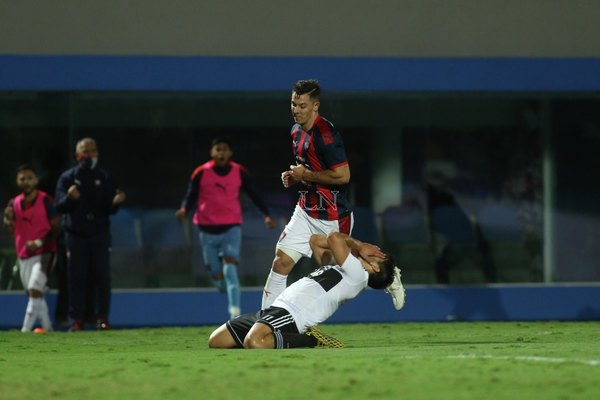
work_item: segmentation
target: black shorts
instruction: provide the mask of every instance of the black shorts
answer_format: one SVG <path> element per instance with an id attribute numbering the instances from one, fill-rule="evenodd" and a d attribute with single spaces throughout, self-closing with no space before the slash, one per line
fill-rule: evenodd
<path id="1" fill-rule="evenodd" d="M 295 333 L 299 333 L 295 321 L 289 312 L 283 308 L 275 307 L 271 307 L 254 313 L 243 314 L 238 317 L 226 322 L 226 326 L 233 337 L 239 348 L 243 347 L 243 343 L 244 339 L 253 325 L 258 322 L 267 325 L 274 331 L 288 332 Z"/>

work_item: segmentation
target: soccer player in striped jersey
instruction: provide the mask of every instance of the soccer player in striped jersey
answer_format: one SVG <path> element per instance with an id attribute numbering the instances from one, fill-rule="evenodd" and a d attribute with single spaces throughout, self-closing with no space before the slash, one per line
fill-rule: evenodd
<path id="1" fill-rule="evenodd" d="M 350 235 L 353 227 L 353 216 L 347 196 L 347 187 L 351 174 L 342 138 L 333 124 L 319 114 L 320 100 L 320 83 L 316 80 L 299 80 L 293 88 L 291 98 L 291 111 L 295 123 L 290 130 L 295 164 L 281 174 L 282 184 L 286 189 L 300 183 L 299 199 L 292 216 L 281 235 L 277 244 L 275 257 L 263 291 L 262 308 L 268 308 L 287 285 L 287 276 L 301 257 L 311 257 L 312 251 L 309 244 L 311 234 L 327 234 L 331 232 L 340 232 Z M 404 290 L 400 282 L 400 271 L 395 269 L 396 280 L 386 289 L 392 296 L 396 309 L 401 309 L 404 304 Z"/>
<path id="2" fill-rule="evenodd" d="M 210 348 L 262 348 L 277 349 L 320 346 L 327 347 L 343 347 L 342 343 L 336 339 L 321 333 L 315 326 L 326 320 L 345 302 L 357 296 L 368 286 L 375 289 L 383 289 L 389 286 L 395 278 L 394 273 L 395 268 L 393 259 L 382 252 L 377 246 L 359 241 L 343 233 L 335 232 L 328 235 L 311 235 L 310 246 L 315 260 L 322 266 L 307 276 L 293 283 L 281 293 L 271 306 L 255 313 L 245 314 L 222 325 L 211 334 L 208 343 Z"/>

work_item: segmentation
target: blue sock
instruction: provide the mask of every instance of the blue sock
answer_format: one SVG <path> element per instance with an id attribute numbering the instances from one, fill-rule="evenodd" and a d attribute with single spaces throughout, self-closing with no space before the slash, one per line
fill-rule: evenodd
<path id="1" fill-rule="evenodd" d="M 223 265 L 223 272 L 225 279 L 227 291 L 229 306 L 229 312 L 231 317 L 235 317 L 239 315 L 241 307 L 240 308 L 241 300 L 241 293 L 240 284 L 238 276 L 237 267 L 230 263 L 228 263 Z"/>

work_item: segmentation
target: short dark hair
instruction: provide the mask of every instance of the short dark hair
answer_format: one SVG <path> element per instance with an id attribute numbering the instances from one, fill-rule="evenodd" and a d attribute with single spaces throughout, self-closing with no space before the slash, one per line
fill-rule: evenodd
<path id="1" fill-rule="evenodd" d="M 231 148 L 229 149 L 233 149 L 233 147 L 231 141 L 229 137 L 218 137 L 214 139 L 213 140 L 211 146 L 212 147 L 222 143 L 226 144 Z"/>
<path id="2" fill-rule="evenodd" d="M 377 273 L 369 275 L 368 286 L 374 289 L 383 289 L 387 287 L 392 283 L 394 279 L 394 275 L 395 261 L 391 255 L 387 255 L 387 257 L 382 261 L 379 264 L 380 271 Z"/>
<path id="3" fill-rule="evenodd" d="M 32 171 L 36 176 L 37 174 L 37 172 L 35 168 L 30 164 L 22 164 L 16 169 L 16 173 L 17 175 L 22 172 L 25 171 Z"/>
<path id="4" fill-rule="evenodd" d="M 319 99 L 320 94 L 321 90 L 319 81 L 315 79 L 310 79 L 306 80 L 300 80 L 294 85 L 293 90 L 297 95 L 309 94 L 309 97 L 314 100 L 315 99 Z"/>

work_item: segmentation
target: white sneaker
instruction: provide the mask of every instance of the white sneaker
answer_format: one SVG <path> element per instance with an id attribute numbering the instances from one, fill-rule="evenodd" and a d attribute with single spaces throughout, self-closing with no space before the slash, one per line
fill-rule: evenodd
<path id="1" fill-rule="evenodd" d="M 406 297 L 404 288 L 401 279 L 401 275 L 399 267 L 394 267 L 394 279 L 392 283 L 384 291 L 389 294 L 392 298 L 394 306 L 396 310 L 401 310 L 404 306 Z"/>

